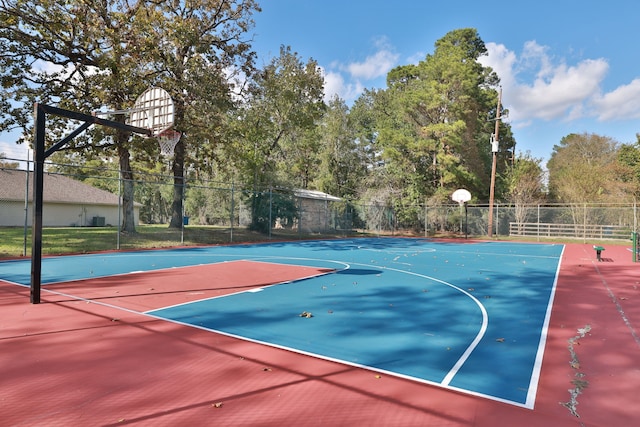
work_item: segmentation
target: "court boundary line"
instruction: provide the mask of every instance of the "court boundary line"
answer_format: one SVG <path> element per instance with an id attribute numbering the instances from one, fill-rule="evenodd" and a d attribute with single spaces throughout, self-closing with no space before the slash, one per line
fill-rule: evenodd
<path id="1" fill-rule="evenodd" d="M 526 399 L 526 403 L 530 406 L 530 409 L 534 409 L 540 377 L 546 344 L 549 331 L 549 326 L 553 309 L 553 304 L 555 300 L 556 292 L 565 249 L 566 249 L 566 245 L 562 245 L 562 250 L 558 258 L 558 262 L 553 283 L 551 290 L 543 324 L 540 331 L 540 339 L 536 353 L 536 358 L 534 361 L 532 375 Z"/>

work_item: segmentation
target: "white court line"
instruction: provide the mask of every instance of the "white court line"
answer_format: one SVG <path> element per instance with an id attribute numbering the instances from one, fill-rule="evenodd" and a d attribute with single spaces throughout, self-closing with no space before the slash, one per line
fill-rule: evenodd
<path id="1" fill-rule="evenodd" d="M 443 386 L 448 386 L 457 373 L 467 360 L 483 338 L 488 327 L 488 314 L 486 309 L 482 303 L 475 297 L 471 294 L 463 289 L 448 282 L 429 276 L 404 270 L 376 265 L 352 263 L 350 265 L 356 265 L 372 267 L 377 267 L 381 269 L 389 270 L 412 275 L 443 284 L 462 293 L 472 300 L 479 308 L 482 314 L 482 321 L 479 330 L 474 339 L 469 345 L 461 356 L 445 376 L 440 383 Z"/>
<path id="2" fill-rule="evenodd" d="M 335 260 L 308 258 L 297 258 L 277 256 L 267 256 L 265 257 L 257 257 L 253 260 L 264 259 L 299 260 L 302 261 L 321 261 L 327 263 L 343 264 L 345 267 L 342 271 L 349 269 L 352 266 L 361 266 L 386 270 L 412 275 L 436 282 L 442 284 L 458 291 L 466 296 L 474 302 L 479 308 L 482 315 L 482 321 L 478 332 L 475 337 L 452 367 L 448 372 L 440 383 L 441 386 L 448 387 L 450 383 L 460 369 L 468 359 L 472 353 L 482 340 L 488 327 L 488 314 L 486 309 L 482 303 L 475 297 L 471 294 L 463 289 L 448 282 L 430 276 L 395 268 L 382 266 L 374 264 L 354 263 L 346 263 L 342 261 Z M 176 305 L 152 310 L 144 313 L 148 314 L 169 308 L 175 307 L 192 303 L 193 302 L 187 302 Z M 228 294 L 205 299 L 207 300 L 226 297 L 232 294 Z M 284 282 L 268 286 L 274 286 L 289 282 Z M 327 274 L 334 274 L 339 271 L 335 271 Z M 318 277 L 314 275 L 309 277 Z M 268 288 L 264 286 L 262 289 Z"/>

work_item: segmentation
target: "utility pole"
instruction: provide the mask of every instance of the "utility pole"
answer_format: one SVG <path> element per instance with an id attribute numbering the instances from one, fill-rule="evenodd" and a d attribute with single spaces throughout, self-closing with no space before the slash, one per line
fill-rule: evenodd
<path id="1" fill-rule="evenodd" d="M 489 205 L 488 222 L 488 235 L 490 239 L 493 235 L 493 209 L 494 205 L 495 183 L 496 174 L 497 154 L 499 146 L 499 127 L 501 116 L 501 109 L 502 87 L 500 87 L 496 113 L 494 134 L 491 135 L 492 164 Z"/>

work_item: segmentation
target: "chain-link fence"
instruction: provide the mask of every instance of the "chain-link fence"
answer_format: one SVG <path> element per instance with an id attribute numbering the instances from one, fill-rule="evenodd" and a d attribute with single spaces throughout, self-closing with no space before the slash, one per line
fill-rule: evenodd
<path id="1" fill-rule="evenodd" d="M 497 236 L 526 237 L 540 239 L 551 238 L 580 239 L 584 241 L 588 239 L 629 239 L 632 232 L 637 230 L 637 209 L 635 203 L 623 204 L 598 204 L 594 203 L 517 205 L 496 203 L 494 207 L 493 224 L 493 234 Z M 481 236 L 489 234 L 488 221 L 489 205 L 471 205 L 465 206 L 431 206 L 425 208 L 426 228 L 427 232 L 433 234 L 451 232 L 463 233 L 466 229 L 469 235 Z"/>
<path id="2" fill-rule="evenodd" d="M 275 239 L 295 239 L 359 235 L 410 235 L 424 236 L 445 235 L 479 237 L 488 236 L 488 206 L 475 204 L 428 205 L 395 207 L 379 204 L 344 200 L 321 192 L 298 189 L 271 188 L 255 190 L 201 179 L 174 180 L 172 176 L 135 174 L 134 179 L 125 180 L 117 171 L 102 171 L 98 174 L 46 173 L 44 182 L 43 233 L 43 253 L 73 252 L 167 246 L 248 242 Z M 605 239 L 626 238 L 637 229 L 636 204 L 511 205 L 495 203 L 493 219 L 493 235 L 544 238 Z M 24 242 L 22 254 L 3 250 L 9 255 L 26 254 L 29 249 L 32 208 L 33 182 L 31 175 L 20 169 L 0 169 L 0 231 L 4 242 Z M 78 237 L 64 240 L 64 230 Z M 179 224 L 175 224 L 176 210 Z"/>

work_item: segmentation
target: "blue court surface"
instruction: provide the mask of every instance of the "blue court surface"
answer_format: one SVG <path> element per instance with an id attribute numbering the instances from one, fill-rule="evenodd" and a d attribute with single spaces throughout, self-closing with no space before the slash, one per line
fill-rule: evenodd
<path id="1" fill-rule="evenodd" d="M 334 269 L 332 273 L 147 312 L 152 316 L 260 343 L 459 391 L 533 409 L 548 323 L 564 245 L 499 242 L 460 243 L 401 238 L 372 238 L 310 241 L 165 250 L 44 258 L 42 284 L 176 267 L 241 260 Z M 22 261 L 0 262 L 0 279 L 24 285 L 29 283 L 29 263 Z"/>

